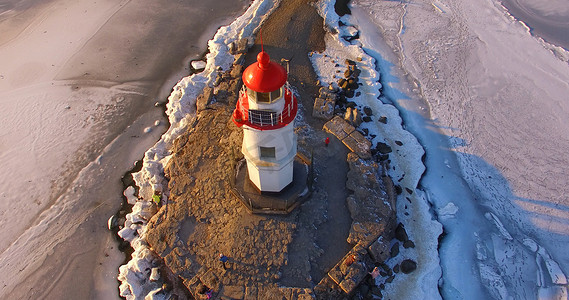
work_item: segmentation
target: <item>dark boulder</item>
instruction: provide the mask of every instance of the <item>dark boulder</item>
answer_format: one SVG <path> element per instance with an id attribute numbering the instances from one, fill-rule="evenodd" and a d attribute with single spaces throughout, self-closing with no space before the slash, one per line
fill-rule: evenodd
<path id="1" fill-rule="evenodd" d="M 403 273 L 408 274 L 414 271 L 417 267 L 417 263 L 414 261 L 410 259 L 406 259 L 402 261 L 400 268 Z"/>
<path id="2" fill-rule="evenodd" d="M 414 248 L 415 246 L 414 242 L 410 240 L 408 240 L 403 243 L 403 247 L 407 249 L 408 248 Z"/>
<path id="3" fill-rule="evenodd" d="M 395 243 L 392 247 L 390 251 L 390 256 L 391 258 L 396 257 L 399 253 L 399 243 Z"/>
<path id="4" fill-rule="evenodd" d="M 387 154 L 392 152 L 392 148 L 388 145 L 384 143 L 380 142 L 379 141 L 376 147 L 379 153 L 383 154 Z"/>
<path id="5" fill-rule="evenodd" d="M 396 228 L 395 231 L 395 238 L 400 241 L 403 242 L 405 242 L 409 240 L 408 235 L 402 223 L 399 223 Z"/>

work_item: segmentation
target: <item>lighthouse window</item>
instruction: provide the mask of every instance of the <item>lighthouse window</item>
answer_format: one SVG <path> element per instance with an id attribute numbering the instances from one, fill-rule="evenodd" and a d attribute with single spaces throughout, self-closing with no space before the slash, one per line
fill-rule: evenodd
<path id="1" fill-rule="evenodd" d="M 263 93 L 257 92 L 257 102 L 264 103 L 270 103 L 270 93 Z"/>
<path id="2" fill-rule="evenodd" d="M 261 103 L 270 103 L 278 99 L 281 95 L 281 90 L 280 88 L 276 90 L 268 93 L 266 93 L 256 92 L 252 90 L 248 90 L 248 95 L 250 99 L 254 99 L 256 102 Z"/>
<path id="3" fill-rule="evenodd" d="M 275 147 L 260 147 L 260 154 L 261 158 L 274 158 L 276 157 L 275 152 Z"/>
<path id="4" fill-rule="evenodd" d="M 280 97 L 281 93 L 281 89 L 279 89 L 270 93 L 271 95 L 271 101 L 274 101 Z"/>

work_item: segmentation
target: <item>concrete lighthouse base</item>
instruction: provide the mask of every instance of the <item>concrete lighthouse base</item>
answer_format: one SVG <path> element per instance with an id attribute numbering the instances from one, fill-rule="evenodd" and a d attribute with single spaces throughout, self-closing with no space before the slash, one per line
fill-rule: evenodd
<path id="1" fill-rule="evenodd" d="M 310 196 L 312 175 L 309 160 L 297 154 L 293 163 L 293 179 L 291 183 L 279 192 L 261 192 L 249 179 L 246 162 L 243 158 L 236 166 L 235 180 L 232 184 L 232 192 L 243 204 L 251 213 L 276 214 L 286 214 L 290 212 Z"/>

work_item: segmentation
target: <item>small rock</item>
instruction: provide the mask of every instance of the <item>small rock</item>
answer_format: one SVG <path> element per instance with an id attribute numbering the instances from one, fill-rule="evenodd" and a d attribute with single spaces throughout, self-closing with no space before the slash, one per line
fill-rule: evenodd
<path id="1" fill-rule="evenodd" d="M 237 44 L 237 53 L 246 53 L 248 49 L 248 40 L 247 38 L 243 38 L 239 40 Z"/>
<path id="2" fill-rule="evenodd" d="M 401 195 L 402 194 L 402 190 L 401 186 L 397 185 L 394 185 L 395 191 L 397 195 Z"/>
<path id="3" fill-rule="evenodd" d="M 371 117 L 367 116 L 365 116 L 362 118 L 363 122 L 371 122 Z"/>
<path id="4" fill-rule="evenodd" d="M 391 258 L 396 257 L 399 253 L 399 243 L 395 243 L 392 247 L 390 251 L 390 256 Z"/>
<path id="5" fill-rule="evenodd" d="M 396 264 L 393 268 L 393 272 L 395 273 L 399 273 L 400 269 L 400 265 L 398 264 Z"/>
<path id="6" fill-rule="evenodd" d="M 247 56 L 243 53 L 240 53 L 235 56 L 234 65 L 243 65 L 245 61 L 245 56 Z"/>
<path id="7" fill-rule="evenodd" d="M 201 111 L 207 108 L 207 106 L 210 102 L 213 95 L 213 91 L 212 87 L 206 86 L 203 91 L 203 93 L 199 95 L 196 101 L 196 105 L 197 111 Z"/>
<path id="8" fill-rule="evenodd" d="M 343 78 L 342 78 L 338 80 L 338 83 L 337 81 L 339 87 L 343 89 L 347 89 L 349 85 L 347 80 Z"/>
<path id="9" fill-rule="evenodd" d="M 387 117 L 383 116 L 382 116 L 377 120 L 380 122 L 384 124 L 387 124 Z"/>
<path id="10" fill-rule="evenodd" d="M 394 140 L 395 144 L 397 144 L 398 146 L 402 146 L 404 144 L 400 141 L 396 140 L 395 142 Z"/>
<path id="11" fill-rule="evenodd" d="M 405 242 L 409 240 L 408 235 L 402 223 L 398 223 L 398 224 L 395 230 L 395 238 L 400 241 Z"/>
<path id="12" fill-rule="evenodd" d="M 152 268 L 151 272 L 150 277 L 149 276 L 150 281 L 156 281 L 160 279 L 160 277 L 159 268 L 157 267 L 153 268 Z"/>
<path id="13" fill-rule="evenodd" d="M 356 108 L 352 108 L 348 107 L 344 116 L 344 119 L 349 122 L 349 123 L 355 127 L 358 127 L 361 123 L 362 122 L 361 115 L 359 112 L 360 111 Z"/>
<path id="14" fill-rule="evenodd" d="M 406 259 L 401 262 L 400 270 L 405 274 L 408 274 L 414 271 L 417 267 L 417 266 L 416 262 L 410 259 Z"/>
<path id="15" fill-rule="evenodd" d="M 366 106 L 363 109 L 364 113 L 368 116 L 372 116 L 373 115 L 372 113 L 372 109 L 370 107 Z"/>
<path id="16" fill-rule="evenodd" d="M 407 249 L 408 248 L 414 248 L 415 246 L 414 242 L 410 240 L 408 240 L 403 243 L 403 247 Z"/>
<path id="17" fill-rule="evenodd" d="M 240 64 L 235 64 L 232 69 L 230 75 L 231 73 L 231 77 L 236 78 L 240 77 L 241 74 L 243 70 L 244 66 Z"/>
<path id="18" fill-rule="evenodd" d="M 326 120 L 330 120 L 333 116 L 334 112 L 334 105 L 335 105 L 334 101 L 327 101 L 327 99 L 317 98 L 316 98 L 314 103 L 312 116 L 314 117 Z"/>
<path id="19" fill-rule="evenodd" d="M 355 78 L 349 78 L 348 81 L 349 87 L 347 88 L 352 89 L 354 90 L 358 88 L 357 82 Z"/>
<path id="20" fill-rule="evenodd" d="M 387 154 L 392 152 L 392 150 L 390 146 L 384 143 L 380 142 L 379 141 L 375 149 L 377 149 L 379 153 L 383 154 Z"/>
<path id="21" fill-rule="evenodd" d="M 235 55 L 236 53 L 236 44 L 235 42 L 231 42 L 229 45 L 229 49 L 228 49 L 230 54 Z"/>

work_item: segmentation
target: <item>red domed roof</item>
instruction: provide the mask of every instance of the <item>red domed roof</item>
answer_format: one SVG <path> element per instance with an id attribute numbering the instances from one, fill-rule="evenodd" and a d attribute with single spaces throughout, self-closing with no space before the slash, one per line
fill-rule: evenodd
<path id="1" fill-rule="evenodd" d="M 280 65 L 270 60 L 269 56 L 266 52 L 262 51 L 257 55 L 257 62 L 247 67 L 243 74 L 242 78 L 244 83 L 248 88 L 257 92 L 268 93 L 277 90 L 285 84 L 287 80 L 287 74 L 285 69 Z"/>

